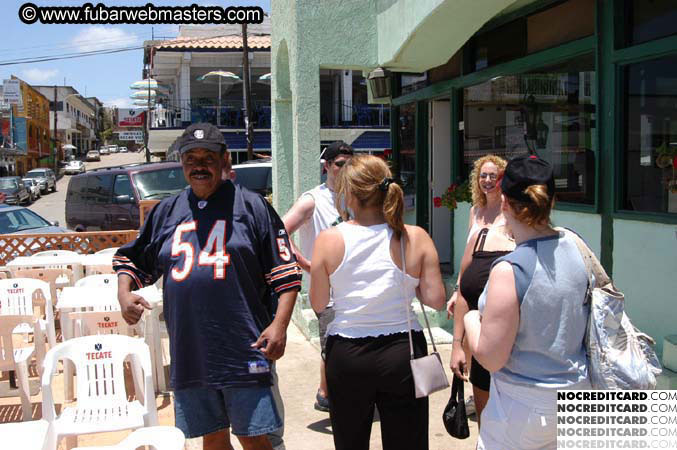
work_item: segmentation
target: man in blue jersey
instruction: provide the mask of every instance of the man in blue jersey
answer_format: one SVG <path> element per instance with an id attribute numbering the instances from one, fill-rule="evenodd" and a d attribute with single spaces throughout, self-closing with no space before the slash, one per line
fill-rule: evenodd
<path id="1" fill-rule="evenodd" d="M 230 170 L 230 158 L 221 132 L 210 124 L 193 124 L 185 130 L 178 145 L 185 178 L 191 187 L 159 203 L 150 213 L 136 240 L 120 248 L 114 258 L 114 268 L 118 275 L 118 296 L 124 319 L 131 324 L 136 323 L 149 305 L 132 290 L 153 283 L 163 275 L 164 314 L 170 339 L 171 365 L 170 369 L 174 398 L 176 424 L 188 438 L 203 436 L 204 449 L 231 449 L 229 433 L 231 428 L 245 449 L 272 449 L 266 435 L 282 428 L 282 419 L 273 396 L 271 365 L 284 354 L 287 328 L 301 281 L 301 271 L 291 250 L 289 239 L 281 219 L 263 197 L 221 178 L 221 174 Z M 272 291 L 278 295 L 278 304 L 273 318 Z"/>

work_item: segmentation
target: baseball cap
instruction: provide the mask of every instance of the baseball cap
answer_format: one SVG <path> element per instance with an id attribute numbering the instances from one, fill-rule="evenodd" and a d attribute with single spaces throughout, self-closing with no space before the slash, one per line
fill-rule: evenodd
<path id="1" fill-rule="evenodd" d="M 548 194 L 551 199 L 555 192 L 555 188 L 553 170 L 552 166 L 546 161 L 541 159 L 534 155 L 522 155 L 514 158 L 509 161 L 504 172 L 501 183 L 501 188 L 504 195 L 519 201 L 527 203 L 531 202 L 530 197 L 524 192 L 529 186 L 536 185 L 546 185 Z"/>
<path id="2" fill-rule="evenodd" d="M 208 123 L 197 123 L 191 125 L 184 130 L 177 143 L 179 154 L 183 155 L 186 151 L 197 148 L 202 148 L 216 152 L 227 149 L 227 146 L 224 137 L 218 128 Z"/>
<path id="3" fill-rule="evenodd" d="M 332 143 L 323 150 L 319 158 L 327 161 L 331 161 L 340 155 L 348 155 L 352 156 L 354 152 L 353 147 L 341 140 Z"/>

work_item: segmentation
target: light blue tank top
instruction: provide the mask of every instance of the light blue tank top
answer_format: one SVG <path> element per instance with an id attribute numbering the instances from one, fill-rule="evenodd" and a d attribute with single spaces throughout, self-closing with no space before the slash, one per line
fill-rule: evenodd
<path id="1" fill-rule="evenodd" d="M 551 389 L 565 388 L 587 380 L 587 360 L 584 344 L 584 337 L 590 308 L 584 304 L 588 280 L 584 263 L 576 244 L 571 238 L 561 234 L 523 242 L 511 253 L 496 260 L 495 264 L 504 261 L 510 262 L 514 270 L 517 294 L 520 305 L 520 324 L 511 354 L 505 366 L 491 375 L 502 381 L 521 385 Z M 487 288 L 479 298 L 479 311 L 485 310 Z"/>

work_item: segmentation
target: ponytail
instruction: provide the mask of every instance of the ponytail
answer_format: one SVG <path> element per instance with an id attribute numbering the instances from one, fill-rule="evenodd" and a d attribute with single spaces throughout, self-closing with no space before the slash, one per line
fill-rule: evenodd
<path id="1" fill-rule="evenodd" d="M 403 191 L 400 186 L 393 182 L 388 185 L 383 204 L 383 213 L 388 224 L 395 232 L 399 239 L 404 231 L 403 211 L 404 207 Z"/>
<path id="2" fill-rule="evenodd" d="M 547 186 L 543 185 L 530 185 L 523 192 L 530 198 L 530 202 L 523 202 L 507 197 L 508 202 L 515 214 L 515 217 L 520 221 L 531 227 L 550 223 L 550 215 L 551 211 L 554 206 L 554 197 L 549 197 Z"/>

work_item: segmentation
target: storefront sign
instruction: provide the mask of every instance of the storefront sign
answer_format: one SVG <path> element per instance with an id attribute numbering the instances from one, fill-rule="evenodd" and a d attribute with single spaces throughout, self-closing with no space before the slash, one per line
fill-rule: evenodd
<path id="1" fill-rule="evenodd" d="M 3 97 L 6 102 L 17 105 L 22 105 L 22 100 L 19 80 L 3 80 Z"/>
<path id="2" fill-rule="evenodd" d="M 118 109 L 118 126 L 123 127 L 142 127 L 144 123 L 145 112 L 137 109 Z"/>

